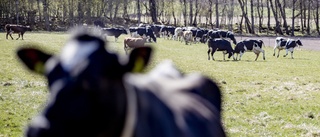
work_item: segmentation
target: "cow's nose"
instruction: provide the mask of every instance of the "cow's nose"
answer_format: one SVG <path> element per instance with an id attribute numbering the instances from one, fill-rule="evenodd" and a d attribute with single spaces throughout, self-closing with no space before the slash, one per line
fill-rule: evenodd
<path id="1" fill-rule="evenodd" d="M 47 135 L 47 130 L 42 128 L 36 127 L 28 127 L 27 131 L 26 132 L 26 137 L 46 137 Z"/>
<path id="2" fill-rule="evenodd" d="M 29 137 L 45 137 L 47 136 L 47 132 L 50 127 L 49 128 L 49 123 L 47 119 L 45 117 L 41 116 L 38 116 L 34 118 L 31 123 L 28 127 L 26 132 L 26 136 Z"/>

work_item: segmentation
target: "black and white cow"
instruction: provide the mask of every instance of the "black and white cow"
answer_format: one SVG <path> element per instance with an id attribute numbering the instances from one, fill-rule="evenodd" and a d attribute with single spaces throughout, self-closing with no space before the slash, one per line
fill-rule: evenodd
<path id="1" fill-rule="evenodd" d="M 172 26 L 163 26 L 161 29 L 161 31 L 164 35 L 163 34 L 164 38 L 170 39 L 173 39 L 173 35 L 174 37 L 176 27 Z"/>
<path id="2" fill-rule="evenodd" d="M 153 70 L 146 74 L 138 74 L 133 72 L 140 72 L 145 68 L 149 61 L 152 51 L 151 47 L 141 47 L 133 49 L 126 62 L 120 60 L 120 56 L 107 50 L 105 41 L 92 31 L 84 29 L 80 31 L 79 30 L 66 44 L 63 48 L 61 54 L 55 56 L 34 48 L 26 47 L 19 49 L 17 54 L 30 70 L 37 72 L 46 76 L 48 83 L 50 93 L 49 100 L 42 112 L 32 120 L 26 131 L 26 137 L 144 137 L 222 137 L 226 136 L 221 120 L 221 111 L 222 97 L 221 92 L 217 84 L 210 79 L 198 73 L 185 75 L 178 70 L 171 62 L 165 62 L 156 66 Z"/>
<path id="3" fill-rule="evenodd" d="M 216 51 L 223 51 L 223 57 L 225 61 L 225 54 L 229 54 L 228 57 L 229 59 L 232 55 L 233 57 L 233 49 L 230 42 L 228 40 L 222 39 L 209 39 L 208 42 L 208 52 L 207 50 L 208 56 L 208 60 L 210 60 L 210 56 L 209 54 L 211 53 L 212 60 L 215 60 L 213 56 Z"/>
<path id="4" fill-rule="evenodd" d="M 116 43 L 118 39 L 121 34 L 128 34 L 126 29 L 122 27 L 119 27 L 115 28 L 102 28 L 104 34 L 106 34 L 108 36 L 114 36 L 115 38 Z"/>
<path id="5" fill-rule="evenodd" d="M 131 27 L 129 28 L 130 34 L 135 33 L 139 35 L 140 36 L 146 35 L 144 36 L 149 37 L 156 43 L 156 38 L 152 29 L 151 28 L 151 27 L 146 26 L 148 27 Z M 151 41 L 150 39 L 149 41 Z"/>
<path id="6" fill-rule="evenodd" d="M 231 31 L 217 30 L 211 30 L 208 32 L 208 36 L 213 39 L 218 38 L 224 38 L 229 39 L 236 45 L 237 43 L 234 35 Z"/>
<path id="7" fill-rule="evenodd" d="M 240 58 L 239 59 L 240 61 L 242 56 L 245 52 L 250 51 L 256 54 L 256 57 L 255 62 L 259 56 L 259 55 L 262 51 L 263 55 L 263 60 L 265 60 L 265 52 L 262 48 L 262 47 L 264 44 L 265 43 L 261 40 L 248 39 L 244 40 L 243 40 L 237 43 L 235 47 L 234 52 L 235 53 L 237 54 L 235 58 L 235 60 L 237 60 L 239 54 L 240 54 Z"/>
<path id="8" fill-rule="evenodd" d="M 302 42 L 298 39 L 298 40 L 291 39 L 287 39 L 287 40 L 281 37 L 277 37 L 276 40 L 275 46 L 274 48 L 274 52 L 273 56 L 275 56 L 275 50 L 278 49 L 278 53 L 277 57 L 279 57 L 280 50 L 286 49 L 286 54 L 282 57 L 286 57 L 287 56 L 289 51 L 291 52 L 291 57 L 293 60 L 293 52 L 295 47 L 303 46 Z"/>
<path id="9" fill-rule="evenodd" d="M 194 42 L 199 42 L 204 43 L 206 42 L 202 39 L 203 37 L 203 35 L 207 33 L 205 29 L 198 28 L 196 31 L 194 38 Z"/>

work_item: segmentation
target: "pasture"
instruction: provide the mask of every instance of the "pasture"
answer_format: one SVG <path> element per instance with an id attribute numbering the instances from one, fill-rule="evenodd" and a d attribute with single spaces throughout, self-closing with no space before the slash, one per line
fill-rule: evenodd
<path id="1" fill-rule="evenodd" d="M 279 58 L 272 56 L 273 52 L 274 39 L 270 39 L 271 42 L 265 40 L 266 60 L 262 60 L 261 54 L 256 62 L 254 53 L 249 52 L 244 54 L 241 61 L 234 61 L 230 59 L 223 60 L 222 52 L 217 52 L 213 55 L 217 61 L 207 60 L 207 45 L 203 44 L 195 44 L 189 45 L 176 41 L 158 38 L 157 43 L 152 45 L 155 50 L 150 64 L 146 72 L 165 59 L 171 59 L 180 70 L 187 74 L 195 72 L 204 74 L 218 82 L 223 91 L 223 122 L 228 135 L 232 137 L 243 136 L 320 136 L 320 69 L 320 51 L 301 48 L 294 51 L 294 59 L 291 59 L 289 54 L 286 58 L 282 57 L 286 51 L 281 50 Z M 0 33 L 0 137 L 16 137 L 23 136 L 24 127 L 44 106 L 48 95 L 48 91 L 44 77 L 28 71 L 17 59 L 15 53 L 16 49 L 23 44 L 32 43 L 36 43 L 38 47 L 50 53 L 58 53 L 67 40 L 69 35 L 64 33 L 31 32 L 27 32 L 23 40 L 5 40 L 5 33 Z M 108 38 L 109 42 L 109 49 L 126 57 L 123 47 L 123 40 L 127 35 L 121 35 L 118 42 L 114 42 L 114 37 Z M 312 43 L 301 39 L 303 44 Z M 16 38 L 15 33 L 12 37 Z M 239 41 L 239 37 L 235 37 Z"/>

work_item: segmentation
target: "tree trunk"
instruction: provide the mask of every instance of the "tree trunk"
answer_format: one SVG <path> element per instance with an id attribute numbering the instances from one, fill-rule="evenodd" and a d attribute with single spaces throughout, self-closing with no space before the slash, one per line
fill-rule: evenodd
<path id="1" fill-rule="evenodd" d="M 229 31 L 233 31 L 233 23 L 234 9 L 234 0 L 231 0 L 229 13 L 228 14 L 228 20 L 229 24 L 228 25 L 228 29 Z"/>
<path id="2" fill-rule="evenodd" d="M 155 11 L 157 11 L 156 7 L 156 3 L 155 0 L 149 0 L 149 5 L 150 9 L 149 10 L 152 20 L 153 23 L 157 23 L 158 22 L 157 17 L 157 12 Z"/>
<path id="3" fill-rule="evenodd" d="M 216 0 L 215 6 L 216 14 L 216 28 L 220 28 L 219 19 L 219 5 L 218 7 L 219 3 L 219 0 Z"/>
<path id="4" fill-rule="evenodd" d="M 319 1 L 316 1 L 316 15 L 315 19 L 316 29 L 318 33 L 318 35 L 320 35 L 319 24 L 319 6 L 320 8 L 319 4 L 320 6 Z"/>
<path id="5" fill-rule="evenodd" d="M 300 0 L 300 7 L 301 17 L 300 15 L 301 19 L 300 17 L 301 25 L 301 31 L 303 35 L 304 33 L 304 32 L 305 26 L 304 28 L 305 25 L 303 19 L 304 17 L 302 16 L 306 15 L 302 13 L 304 13 L 304 3 L 303 5 L 304 1 L 305 0 Z"/>
<path id="6" fill-rule="evenodd" d="M 190 0 L 189 3 L 189 24 L 192 26 L 194 26 L 194 24 L 192 24 L 193 20 L 193 0 Z"/>
<path id="7" fill-rule="evenodd" d="M 175 14 L 174 10 L 175 12 L 174 4 L 174 0 L 171 0 L 172 11 L 172 15 L 174 20 L 174 26 L 177 26 L 177 20 Z"/>
<path id="8" fill-rule="evenodd" d="M 307 35 L 310 35 L 310 23 L 311 9 L 311 5 L 312 1 L 310 0 L 308 0 L 308 9 L 307 22 Z"/>
<path id="9" fill-rule="evenodd" d="M 197 17 L 199 13 L 200 9 L 199 7 L 199 3 L 198 0 L 195 0 L 195 9 L 196 9 L 194 18 L 193 23 L 193 25 L 194 23 L 196 27 L 198 23 L 197 21 Z M 200 20 L 202 16 L 200 16 L 199 18 Z"/>
<path id="10" fill-rule="evenodd" d="M 262 33 L 262 29 L 263 25 L 262 27 L 263 13 L 263 9 L 264 9 L 263 5 L 263 1 L 261 0 L 261 3 L 260 0 L 257 0 L 257 11 L 259 19 L 258 29 L 259 33 Z"/>
<path id="11" fill-rule="evenodd" d="M 48 10 L 49 4 L 48 6 L 49 1 L 48 3 L 49 0 L 43 0 L 43 13 L 44 11 L 43 15 L 44 13 L 45 27 L 46 31 L 50 31 L 50 26 L 49 17 Z"/>
<path id="12" fill-rule="evenodd" d="M 250 22 L 248 18 L 247 13 L 245 9 L 245 6 L 247 5 L 245 5 L 243 0 L 238 0 L 242 11 L 242 16 L 245 20 L 245 24 L 247 27 L 248 32 L 251 33 L 252 33 L 252 30 L 250 26 Z"/>
<path id="13" fill-rule="evenodd" d="M 271 27 L 270 22 L 271 16 L 270 9 L 270 5 L 269 0 L 265 0 L 267 1 L 267 14 L 268 18 L 267 23 L 267 35 L 269 35 L 269 30 Z"/>
<path id="14" fill-rule="evenodd" d="M 251 0 L 250 4 L 251 10 L 251 28 L 252 26 L 251 30 L 252 30 L 251 34 L 255 34 L 254 24 L 255 25 L 254 19 L 254 15 L 253 4 L 253 0 Z"/>
<path id="15" fill-rule="evenodd" d="M 120 3 L 121 2 L 117 0 L 116 2 L 115 0 L 116 5 L 115 3 L 114 13 L 113 20 L 116 20 L 117 19 L 118 11 Z"/>
<path id="16" fill-rule="evenodd" d="M 123 13 L 122 17 L 126 19 L 129 19 L 128 10 L 128 0 L 124 0 L 123 5 Z"/>
<path id="17" fill-rule="evenodd" d="M 283 22 L 283 26 L 285 29 L 287 35 L 289 35 L 288 24 L 287 26 L 286 15 L 285 11 L 286 3 L 285 1 L 287 0 L 283 0 L 283 7 L 281 4 L 279 0 L 276 0 L 276 2 L 280 11 L 281 17 L 282 15 Z"/>
<path id="18" fill-rule="evenodd" d="M 141 22 L 141 11 L 140 4 L 140 0 L 137 0 L 137 12 L 138 20 L 138 24 L 142 23 Z"/>
<path id="19" fill-rule="evenodd" d="M 37 0 L 37 5 L 39 16 L 39 22 L 42 22 L 42 13 L 41 15 L 42 11 L 41 13 L 40 2 L 42 0 Z"/>
<path id="20" fill-rule="evenodd" d="M 211 29 L 213 29 L 213 23 L 212 16 L 213 2 L 212 0 L 209 0 L 209 11 L 208 9 L 209 17 L 209 24 L 211 25 Z"/>
<path id="21" fill-rule="evenodd" d="M 280 23 L 278 19 L 278 14 L 275 8 L 275 6 L 273 6 L 272 0 L 269 0 L 271 9 L 272 9 L 276 23 L 275 30 L 276 34 L 279 33 L 281 35 L 283 35 L 283 33 L 280 27 Z"/>
<path id="22" fill-rule="evenodd" d="M 184 26 L 187 26 L 187 4 L 186 0 L 181 0 L 183 1 L 180 0 L 181 4 L 182 2 L 184 6 L 183 11 L 184 22 Z"/>
<path id="23" fill-rule="evenodd" d="M 292 3 L 292 23 L 291 32 L 291 36 L 294 36 L 294 30 L 295 26 L 294 22 L 295 16 L 295 6 L 296 0 L 293 0 Z"/>

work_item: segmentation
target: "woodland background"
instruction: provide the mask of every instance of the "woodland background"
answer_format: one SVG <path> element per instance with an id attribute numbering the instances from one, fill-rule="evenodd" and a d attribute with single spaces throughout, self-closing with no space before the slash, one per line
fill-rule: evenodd
<path id="1" fill-rule="evenodd" d="M 4 25 L 10 23 L 14 24 L 29 25 L 35 30 L 56 31 L 64 31 L 73 26 L 78 25 L 86 24 L 90 25 L 95 24 L 104 27 L 112 27 L 121 26 L 125 27 L 134 26 L 140 23 L 145 23 L 160 24 L 178 26 L 192 26 L 208 28 L 216 28 L 230 30 L 240 34 L 263 34 L 272 35 L 277 34 L 295 36 L 293 35 L 320 36 L 319 25 L 319 10 L 320 0 L 226 0 L 0 0 L 0 31 L 4 29 Z"/>

